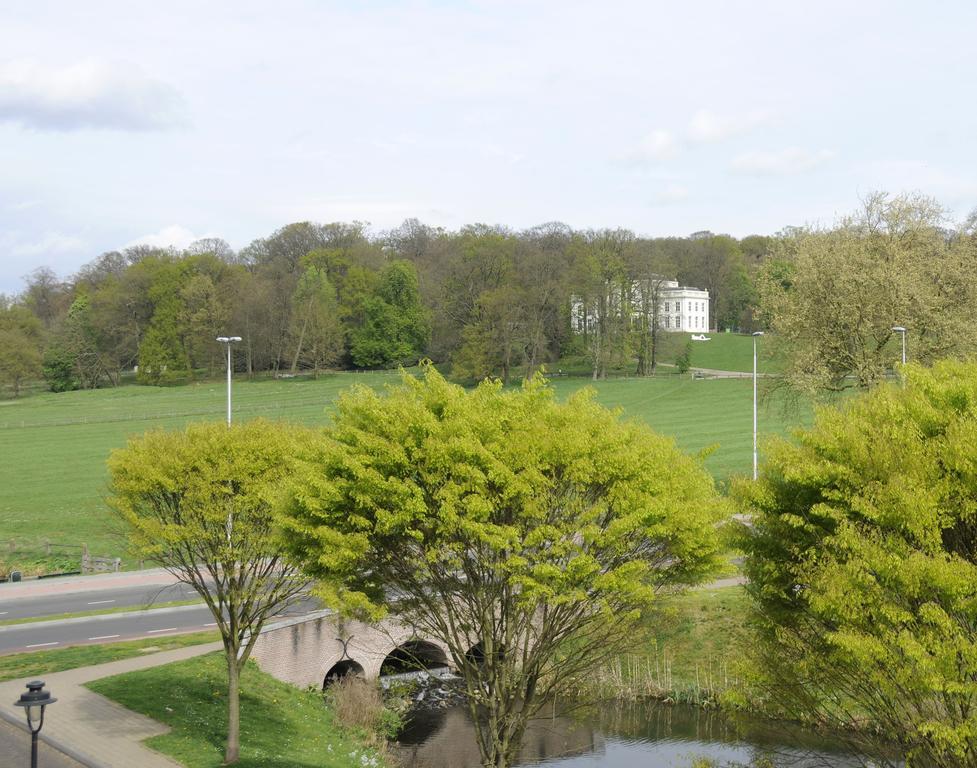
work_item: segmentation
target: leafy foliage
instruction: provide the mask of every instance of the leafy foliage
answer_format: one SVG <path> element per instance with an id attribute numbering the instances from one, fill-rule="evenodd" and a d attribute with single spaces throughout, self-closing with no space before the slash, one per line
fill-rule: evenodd
<path id="1" fill-rule="evenodd" d="M 910 359 L 928 364 L 943 357 L 968 354 L 976 350 L 972 329 L 977 316 L 977 273 L 974 269 L 977 237 L 945 230 L 946 214 L 934 200 L 916 195 L 890 197 L 877 193 L 868 198 L 863 209 L 830 229 L 800 229 L 782 241 L 759 279 L 761 312 L 773 333 L 772 339 L 787 362 L 784 381 L 793 388 L 810 392 L 868 387 L 882 380 L 901 358 L 895 326 L 907 327 Z"/>
<path id="2" fill-rule="evenodd" d="M 282 482 L 292 473 L 301 442 L 312 438 L 309 430 L 259 421 L 231 427 L 213 423 L 192 425 L 182 432 L 153 432 L 130 441 L 126 448 L 114 451 L 109 460 L 113 507 L 128 526 L 130 547 L 142 557 L 156 561 L 200 594 L 214 618 L 224 646 L 228 673 L 229 726 L 226 755 L 227 764 L 238 758 L 238 678 L 266 619 L 287 606 L 307 585 L 282 558 L 276 543 L 273 511 Z"/>
<path id="3" fill-rule="evenodd" d="M 543 701 L 562 690 L 627 641 L 631 630 L 662 589 L 698 581 L 716 568 L 722 506 L 705 471 L 666 439 L 595 404 L 590 393 L 580 393 L 561 405 L 539 378 L 512 392 L 488 381 L 470 392 L 448 383 L 430 365 L 422 379 L 406 378 L 384 396 L 360 387 L 341 398 L 329 441 L 315 447 L 291 497 L 283 523 L 286 546 L 312 576 L 320 579 L 326 601 L 375 614 L 386 609 L 416 627 L 420 634 L 444 641 L 465 681 L 471 708 L 487 710 L 479 736 L 483 760 L 497 766 L 509 765 L 529 717 Z"/>
<path id="4" fill-rule="evenodd" d="M 765 641 L 760 648 L 758 685 L 783 714 L 814 719 L 845 729 L 876 728 L 883 741 L 896 740 L 915 765 L 977 766 L 977 411 L 977 365 L 943 361 L 930 370 L 911 365 L 905 371 L 905 387 L 881 387 L 837 410 L 823 410 L 812 429 L 798 433 L 796 443 L 778 442 L 772 448 L 758 484 L 738 488 L 744 512 L 753 514 L 753 530 L 743 541 L 749 555 L 746 568 Z"/>

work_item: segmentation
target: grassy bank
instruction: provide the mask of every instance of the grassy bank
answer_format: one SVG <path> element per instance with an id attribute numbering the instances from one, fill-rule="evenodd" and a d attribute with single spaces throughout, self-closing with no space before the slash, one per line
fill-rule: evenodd
<path id="1" fill-rule="evenodd" d="M 648 617 L 643 633 L 628 652 L 612 659 L 586 684 L 586 693 L 606 699 L 660 698 L 694 704 L 717 703 L 725 693 L 738 683 L 739 666 L 751 641 L 748 620 L 749 600 L 741 585 L 715 589 L 696 590 L 663 599 L 657 610 Z"/>
<path id="2" fill-rule="evenodd" d="M 215 768 L 221 765 L 226 734 L 226 670 L 223 656 L 217 653 L 163 666 L 96 681 L 88 685 L 92 690 L 171 727 L 170 733 L 148 739 L 147 745 L 190 768 Z M 260 671 L 250 662 L 241 679 L 241 761 L 237 764 L 243 768 L 306 768 L 313 765 L 328 768 L 346 768 L 383 765 L 382 759 L 354 736 L 338 727 L 319 693 L 298 690 Z"/>
<path id="3" fill-rule="evenodd" d="M 100 664 L 148 654 L 216 641 L 220 638 L 216 632 L 197 633 L 142 639 L 133 641 L 94 645 L 84 645 L 0 656 L 0 681 L 22 678 L 37 678 L 49 674 L 87 666 Z"/>
<path id="4" fill-rule="evenodd" d="M 11 556 L 23 563 L 33 541 L 39 549 L 44 538 L 60 545 L 88 544 L 92 554 L 125 556 L 123 540 L 113 532 L 115 525 L 106 507 L 107 479 L 105 462 L 112 449 L 123 446 L 129 437 L 157 428 L 179 428 L 192 421 L 224 418 L 225 389 L 214 382 L 167 388 L 128 386 L 112 389 L 39 395 L 16 401 L 0 410 L 0 451 L 5 463 L 4 483 L 0 484 L 0 545 L 13 538 L 19 542 L 17 554 L 0 547 L 0 565 Z M 673 436 L 681 449 L 694 453 L 713 446 L 704 463 L 718 480 L 750 470 L 752 387 L 749 380 L 701 380 L 672 376 L 653 379 L 610 380 L 593 384 L 600 403 L 623 409 L 626 417 L 643 420 L 661 433 Z M 396 380 L 396 375 L 343 373 L 302 380 L 236 382 L 234 392 L 235 419 L 263 417 L 326 425 L 335 400 L 341 391 L 356 382 L 378 387 Z M 785 413 L 775 399 L 763 407 L 760 420 L 761 435 L 780 434 L 810 418 L 810 408 Z M 561 398 L 591 383 L 588 379 L 558 378 L 553 383 Z"/>

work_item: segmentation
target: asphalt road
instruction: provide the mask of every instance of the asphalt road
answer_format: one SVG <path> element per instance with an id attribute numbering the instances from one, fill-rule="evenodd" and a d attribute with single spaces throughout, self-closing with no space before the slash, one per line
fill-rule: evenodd
<path id="1" fill-rule="evenodd" d="M 96 611 L 126 607 L 135 610 L 149 608 L 156 604 L 194 599 L 198 597 L 196 591 L 184 584 L 171 584 L 166 586 L 145 586 L 125 587 L 31 597 L 8 597 L 0 590 L 0 622 L 16 619 L 59 615 L 69 613 Z"/>
<path id="2" fill-rule="evenodd" d="M 102 643 L 211 630 L 216 626 L 212 615 L 205 605 L 196 605 L 149 610 L 132 613 L 105 614 L 91 617 L 36 622 L 0 627 L 0 654 L 49 649 L 74 645 Z M 283 616 L 303 615 L 320 607 L 318 600 L 307 598 L 294 604 Z"/>

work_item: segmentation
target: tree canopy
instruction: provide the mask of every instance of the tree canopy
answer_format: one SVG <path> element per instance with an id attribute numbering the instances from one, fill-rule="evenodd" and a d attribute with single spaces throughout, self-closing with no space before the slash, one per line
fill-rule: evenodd
<path id="1" fill-rule="evenodd" d="M 668 334 L 658 333 L 658 290 L 664 277 L 711 290 L 714 321 L 724 327 L 752 329 L 753 279 L 769 248 L 768 239 L 754 236 L 743 241 L 710 233 L 687 238 L 649 238 L 621 229 L 577 231 L 556 221 L 519 231 L 476 223 L 451 232 L 410 220 L 394 230 L 370 232 L 364 223 L 291 223 L 235 252 L 220 238 L 201 239 L 182 251 L 140 245 L 101 254 L 66 280 L 43 268 L 29 274 L 25 291 L 12 302 L 38 319 L 42 333 L 30 341 L 33 351 L 47 358 L 49 386 L 58 390 L 116 384 L 138 365 L 138 380 L 151 384 L 174 383 L 217 374 L 223 361 L 217 335 L 242 336 L 233 364 L 241 371 L 318 371 L 324 368 L 395 367 L 429 357 L 464 378 L 531 376 L 542 366 L 565 357 L 589 356 L 598 379 L 612 366 L 631 367 L 641 376 L 653 373 Z M 574 297 L 596 303 L 604 313 L 594 332 L 570 328 L 570 305 Z M 84 314 L 86 333 L 80 336 L 68 313 L 81 296 L 88 304 Z"/>
<path id="2" fill-rule="evenodd" d="M 473 712 L 485 710 L 478 742 L 486 765 L 510 765 L 529 716 L 543 703 L 627 642 L 640 615 L 661 591 L 700 581 L 717 566 L 722 505 L 705 470 L 670 441 L 597 405 L 587 392 L 560 403 L 538 377 L 514 391 L 488 381 L 469 391 L 445 381 L 431 365 L 420 380 L 408 377 L 382 395 L 367 388 L 355 388 L 341 398 L 329 439 L 316 447 L 298 478 L 282 521 L 287 549 L 319 583 L 326 602 L 353 610 L 388 611 L 417 629 L 418 634 L 443 641 L 463 678 Z"/>
<path id="3" fill-rule="evenodd" d="M 110 503 L 125 523 L 131 548 L 139 557 L 156 562 L 197 591 L 211 611 L 223 641 L 228 671 L 228 734 L 225 762 L 236 762 L 239 751 L 239 676 L 266 619 L 285 608 L 308 584 L 281 555 L 275 532 L 275 510 L 283 483 L 292 475 L 302 445 L 315 437 L 311 429 L 254 420 L 243 425 L 194 424 L 179 432 L 152 432 L 129 441 L 127 447 L 114 451 L 109 460 L 112 496 Z"/>
<path id="4" fill-rule="evenodd" d="M 749 591 L 755 600 L 761 636 L 757 668 L 759 688 L 781 715 L 818 722 L 899 745 L 916 766 L 977 766 L 977 421 L 977 365 L 942 361 L 929 370 L 912 364 L 904 370 L 905 386 L 882 386 L 836 409 L 822 410 L 813 428 L 799 433 L 795 442 L 779 441 L 770 448 L 757 485 L 745 484 L 737 490 L 743 511 L 752 515 L 752 529 L 744 538 Z"/>
<path id="5" fill-rule="evenodd" d="M 867 198 L 863 208 L 831 228 L 799 228 L 779 242 L 759 279 L 760 313 L 787 364 L 784 381 L 796 389 L 811 392 L 868 387 L 882 380 L 901 358 L 895 326 L 907 327 L 910 359 L 927 364 L 943 357 L 970 354 L 977 346 L 972 329 L 977 317 L 977 238 L 947 229 L 947 214 L 934 200 L 917 195 L 890 196 L 875 193 Z"/>

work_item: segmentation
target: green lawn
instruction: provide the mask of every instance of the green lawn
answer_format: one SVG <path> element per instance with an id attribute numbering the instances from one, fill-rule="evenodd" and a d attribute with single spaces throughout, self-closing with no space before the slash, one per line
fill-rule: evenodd
<path id="1" fill-rule="evenodd" d="M 142 639 L 133 641 L 93 645 L 84 645 L 0 656 L 0 681 L 22 678 L 33 679 L 52 673 L 115 661 L 156 652 L 169 650 L 216 641 L 220 638 L 216 632 L 197 633 Z"/>
<path id="2" fill-rule="evenodd" d="M 709 341 L 692 341 L 692 355 L 691 362 L 694 367 L 729 371 L 752 372 L 753 358 L 753 341 L 750 335 L 727 333 L 708 333 Z M 761 337 L 758 342 L 758 371 L 770 373 L 782 371 L 782 362 L 771 355 L 769 340 Z M 680 334 L 685 339 L 690 339 L 692 334 Z"/>
<path id="3" fill-rule="evenodd" d="M 105 461 L 112 449 L 124 446 L 128 437 L 156 428 L 176 428 L 195 420 L 224 418 L 225 389 L 219 381 L 168 388 L 125 386 L 115 389 L 37 395 L 0 406 L 0 456 L 4 456 L 0 494 L 0 572 L 12 558 L 5 541 L 16 538 L 19 548 L 15 560 L 20 564 L 30 561 L 24 549 L 45 539 L 61 544 L 88 544 L 93 554 L 118 554 L 125 558 L 123 542 L 106 507 L 107 481 Z M 694 380 L 689 377 L 665 376 L 652 379 L 614 379 L 594 384 L 600 403 L 623 408 L 626 416 L 644 420 L 658 431 L 674 437 L 679 447 L 691 453 L 714 447 L 704 463 L 720 482 L 733 474 L 749 472 L 751 464 L 751 382 L 747 380 Z M 397 381 L 396 374 L 365 374 L 341 373 L 310 379 L 234 382 L 234 418 L 264 417 L 325 425 L 335 397 L 353 382 L 376 386 Z M 810 420 L 810 409 L 785 413 L 776 400 L 761 408 L 760 435 L 784 434 L 791 426 Z M 587 378 L 557 378 L 553 384 L 561 397 L 591 383 Z"/>
<path id="4" fill-rule="evenodd" d="M 129 708 L 171 726 L 171 732 L 147 740 L 148 746 L 173 758 L 189 768 L 216 768 L 221 765 L 226 734 L 226 666 L 221 652 L 184 661 L 96 681 L 87 687 Z M 260 671 L 253 663 L 248 663 L 241 680 L 241 758 L 238 764 L 242 768 L 272 767 L 277 768 L 340 768 L 384 765 L 383 761 L 361 743 L 337 727 L 320 694 L 296 689 Z"/>

